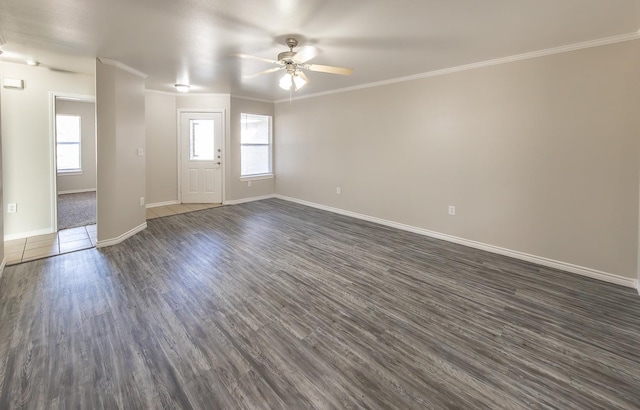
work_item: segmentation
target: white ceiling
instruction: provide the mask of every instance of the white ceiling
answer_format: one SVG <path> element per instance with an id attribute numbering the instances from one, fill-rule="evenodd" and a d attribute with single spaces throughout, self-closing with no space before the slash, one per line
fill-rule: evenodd
<path id="1" fill-rule="evenodd" d="M 280 72 L 249 79 L 241 77 L 271 67 L 268 63 L 236 58 L 233 54 L 244 53 L 274 59 L 279 52 L 287 50 L 283 39 L 294 33 L 301 45 L 314 45 L 322 52 L 312 63 L 351 67 L 356 71 L 349 77 L 313 72 L 308 74 L 312 83 L 295 93 L 302 95 L 396 78 L 533 51 L 636 32 L 640 27 L 640 0 L 334 0 L 1 0 L 0 5 L 0 31 L 6 42 L 0 60 L 21 61 L 28 57 L 39 61 L 43 66 L 72 71 L 94 72 L 95 56 L 115 60 L 148 74 L 147 88 L 173 92 L 175 83 L 190 83 L 194 92 L 225 93 L 271 100 L 287 98 L 289 93 L 277 87 Z"/>

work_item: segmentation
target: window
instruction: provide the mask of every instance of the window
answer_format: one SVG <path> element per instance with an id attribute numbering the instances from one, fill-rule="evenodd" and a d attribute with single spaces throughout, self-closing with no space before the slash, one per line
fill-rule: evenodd
<path id="1" fill-rule="evenodd" d="M 63 115 L 57 114 L 56 119 L 57 173 L 64 173 L 81 172 L 81 120 L 79 115 Z"/>
<path id="2" fill-rule="evenodd" d="M 272 143 L 271 128 L 272 116 L 258 115 L 242 113 L 241 116 L 241 176 L 258 176 L 272 173 Z"/>
<path id="3" fill-rule="evenodd" d="M 191 119 L 190 122 L 190 160 L 213 161 L 214 159 L 214 121 L 212 120 L 201 119 L 195 120 Z"/>

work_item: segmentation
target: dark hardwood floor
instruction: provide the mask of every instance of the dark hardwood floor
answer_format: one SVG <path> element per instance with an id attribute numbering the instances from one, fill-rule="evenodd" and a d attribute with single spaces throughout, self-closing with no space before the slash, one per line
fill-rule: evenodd
<path id="1" fill-rule="evenodd" d="M 640 408 L 640 299 L 636 291 L 476 250 L 274 199 L 150 220 L 146 230 L 118 246 L 82 251 L 8 267 L 0 281 L 0 408 L 83 409 L 225 408 L 518 409 L 547 408 L 561 409 Z"/>

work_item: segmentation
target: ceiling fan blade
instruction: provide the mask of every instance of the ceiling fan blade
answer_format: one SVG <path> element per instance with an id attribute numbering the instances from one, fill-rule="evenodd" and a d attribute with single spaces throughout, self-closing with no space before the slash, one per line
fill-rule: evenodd
<path id="1" fill-rule="evenodd" d="M 261 75 L 266 74 L 277 71 L 283 69 L 283 67 L 274 67 L 260 72 L 248 75 L 243 76 L 243 78 L 247 79 L 249 78 L 253 78 Z"/>
<path id="2" fill-rule="evenodd" d="M 323 65 L 313 64 L 308 64 L 303 67 L 312 71 L 321 72 L 334 74 L 345 75 L 349 75 L 353 73 L 353 69 L 349 68 L 340 67 Z"/>
<path id="3" fill-rule="evenodd" d="M 307 83 L 311 82 L 310 81 L 309 79 L 304 72 L 305 71 L 299 70 L 298 70 L 297 74 Z"/>
<path id="4" fill-rule="evenodd" d="M 235 54 L 235 57 L 247 59 L 252 59 L 256 60 L 270 63 L 274 64 L 278 64 L 278 62 L 277 61 L 264 58 L 256 56 L 245 54 Z"/>
<path id="5" fill-rule="evenodd" d="M 306 62 L 314 58 L 319 55 L 319 50 L 312 46 L 304 46 L 294 55 L 293 59 L 296 63 L 301 64 Z"/>

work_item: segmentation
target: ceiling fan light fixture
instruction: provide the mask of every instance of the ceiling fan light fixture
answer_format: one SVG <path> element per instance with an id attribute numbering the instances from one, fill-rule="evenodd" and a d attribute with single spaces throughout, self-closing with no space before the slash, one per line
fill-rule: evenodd
<path id="1" fill-rule="evenodd" d="M 181 93 L 185 93 L 189 91 L 190 87 L 189 85 L 183 84 L 175 84 L 175 87 L 177 91 Z"/>
<path id="2" fill-rule="evenodd" d="M 288 72 L 279 80 L 279 85 L 282 89 L 287 90 L 292 90 L 290 89 L 298 90 L 305 86 L 308 82 L 303 78 L 296 72 L 292 73 Z"/>
<path id="3" fill-rule="evenodd" d="M 280 87 L 285 90 L 290 90 L 293 84 L 292 77 L 290 73 L 285 73 L 283 77 L 280 79 L 279 84 Z"/>
<path id="4" fill-rule="evenodd" d="M 293 75 L 293 81 L 295 85 L 295 89 L 297 90 L 300 89 L 306 85 L 307 81 L 296 73 L 296 74 Z"/>

